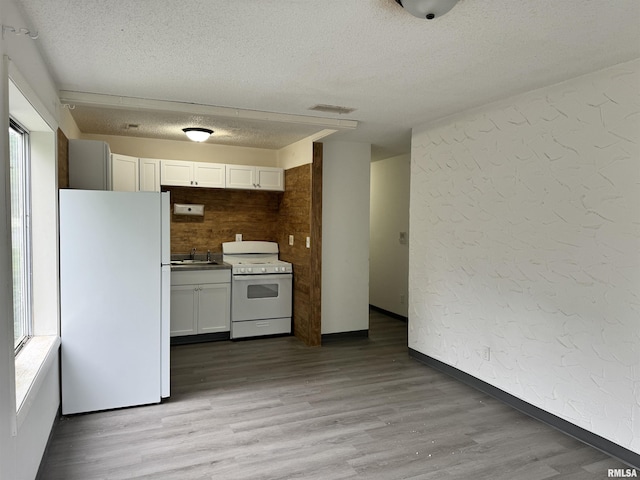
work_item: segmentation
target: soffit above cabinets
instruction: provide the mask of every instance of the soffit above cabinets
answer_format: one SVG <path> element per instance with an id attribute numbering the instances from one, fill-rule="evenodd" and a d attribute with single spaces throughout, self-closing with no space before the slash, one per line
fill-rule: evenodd
<path id="1" fill-rule="evenodd" d="M 116 96 L 60 91 L 60 98 L 63 106 L 72 109 L 72 114 L 81 131 L 88 133 L 99 133 L 105 135 L 118 135 L 175 140 L 186 140 L 182 129 L 186 126 L 210 127 L 214 131 L 212 143 L 237 146 L 272 149 L 279 149 L 327 129 L 336 130 L 351 130 L 357 128 L 358 122 L 354 120 L 326 118 L 308 115 L 296 115 L 240 109 Z"/>

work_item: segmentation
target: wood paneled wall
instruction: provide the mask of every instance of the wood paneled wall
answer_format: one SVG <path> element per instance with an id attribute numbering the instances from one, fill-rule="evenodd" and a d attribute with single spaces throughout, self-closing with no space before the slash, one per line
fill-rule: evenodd
<path id="1" fill-rule="evenodd" d="M 195 247 L 200 254 L 209 250 L 213 253 L 221 253 L 223 242 L 234 241 L 236 234 L 243 234 L 243 240 L 279 241 L 278 234 L 279 206 L 284 193 L 272 192 L 184 187 L 163 187 L 163 191 L 171 191 L 171 209 L 175 203 L 204 204 L 204 216 L 171 215 L 171 252 L 175 254 L 189 253 Z"/>
<path id="2" fill-rule="evenodd" d="M 69 173 L 68 142 L 67 138 L 60 128 L 57 131 L 57 150 L 58 172 L 58 188 L 69 188 Z"/>
<path id="3" fill-rule="evenodd" d="M 322 312 L 321 307 L 322 303 L 321 299 L 322 287 L 322 237 L 323 173 L 323 143 L 313 143 L 313 150 L 312 176 L 311 189 L 311 232 L 312 246 L 310 254 L 311 272 L 310 303 L 310 322 L 312 326 L 314 345 L 321 345 L 321 319 Z"/>
<path id="4" fill-rule="evenodd" d="M 315 346 L 320 344 L 319 329 L 316 333 L 312 320 L 311 291 L 311 250 L 306 247 L 306 239 L 311 236 L 311 202 L 312 168 L 311 163 L 290 169 L 285 171 L 285 181 L 286 189 L 280 207 L 280 235 L 279 239 L 280 249 L 280 258 L 293 264 L 294 277 L 293 296 L 293 334 L 307 345 Z M 289 235 L 294 235 L 294 246 L 289 245 Z"/>

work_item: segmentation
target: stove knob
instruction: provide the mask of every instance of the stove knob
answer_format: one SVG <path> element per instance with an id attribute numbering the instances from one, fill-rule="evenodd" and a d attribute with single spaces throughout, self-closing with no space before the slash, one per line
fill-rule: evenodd
<path id="1" fill-rule="evenodd" d="M 252 268 L 250 267 L 251 268 L 247 268 L 247 272 L 250 273 L 252 272 Z"/>
<path id="2" fill-rule="evenodd" d="M 261 271 L 263 272 L 266 272 L 267 270 L 267 269 L 263 267 L 262 269 L 261 267 Z"/>
<path id="3" fill-rule="evenodd" d="M 280 267 L 275 267 L 275 272 L 279 272 L 280 271 Z"/>
<path id="4" fill-rule="evenodd" d="M 239 272 L 242 273 L 244 273 L 245 269 L 243 268 L 239 268 Z"/>

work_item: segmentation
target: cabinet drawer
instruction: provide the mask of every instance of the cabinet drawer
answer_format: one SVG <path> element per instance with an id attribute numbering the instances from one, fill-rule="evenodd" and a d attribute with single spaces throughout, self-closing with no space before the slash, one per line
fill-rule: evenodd
<path id="1" fill-rule="evenodd" d="M 291 317 L 281 318 L 261 320 L 255 320 L 235 322 L 231 322 L 231 337 L 232 339 L 279 334 L 291 334 Z"/>
<path id="2" fill-rule="evenodd" d="M 192 285 L 205 284 L 226 283 L 230 283 L 231 279 L 231 271 L 228 269 L 212 269 L 210 270 L 173 271 L 171 273 L 171 285 Z"/>

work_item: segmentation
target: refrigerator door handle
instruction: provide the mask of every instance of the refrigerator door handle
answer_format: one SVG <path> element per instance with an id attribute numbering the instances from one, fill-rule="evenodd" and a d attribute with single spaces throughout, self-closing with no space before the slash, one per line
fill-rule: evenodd
<path id="1" fill-rule="evenodd" d="M 170 192 L 162 192 L 161 197 L 161 265 L 170 265 L 170 225 L 171 221 L 170 198 Z"/>

